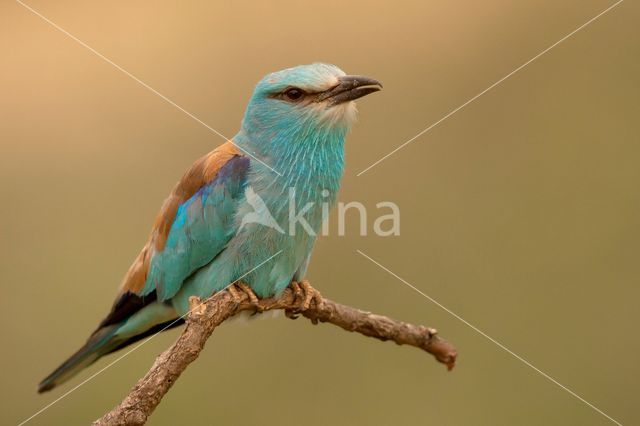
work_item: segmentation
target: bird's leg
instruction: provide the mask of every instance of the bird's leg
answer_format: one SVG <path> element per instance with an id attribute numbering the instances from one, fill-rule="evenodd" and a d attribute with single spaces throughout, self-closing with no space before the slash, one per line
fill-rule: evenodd
<path id="1" fill-rule="evenodd" d="M 235 286 L 235 283 L 227 287 L 227 290 L 231 295 L 233 299 L 236 304 L 240 304 L 242 301 L 242 297 L 239 293 Z"/>
<path id="2" fill-rule="evenodd" d="M 299 282 L 293 280 L 290 285 L 293 292 L 293 301 L 297 309 L 284 312 L 288 318 L 295 319 L 298 313 L 308 310 L 310 307 L 312 302 L 315 302 L 318 307 L 321 307 L 323 303 L 323 299 L 319 291 L 312 287 L 308 281 L 303 280 Z"/>
<path id="3" fill-rule="evenodd" d="M 259 303 L 259 299 L 255 293 L 250 286 L 245 283 L 241 282 L 236 283 L 236 285 L 240 288 L 242 292 L 246 294 L 248 298 L 250 303 L 255 306 L 258 307 Z"/>
<path id="4" fill-rule="evenodd" d="M 290 284 L 293 294 L 293 302 L 295 305 L 299 299 L 303 296 L 303 292 L 298 282 L 294 280 Z M 286 309 L 285 312 L 285 316 L 290 319 L 297 319 L 300 311 L 299 309 Z"/>
<path id="5" fill-rule="evenodd" d="M 293 302 L 296 303 L 303 295 L 303 291 L 300 285 L 297 281 L 293 281 L 289 284 L 292 289 L 293 293 Z"/>
<path id="6" fill-rule="evenodd" d="M 261 312 L 262 310 L 259 304 L 259 298 L 255 293 L 250 286 L 242 282 L 237 282 L 227 288 L 232 297 L 237 304 L 242 304 L 246 299 L 255 309 L 255 313 Z M 246 296 L 246 298 L 242 296 Z"/>
<path id="7" fill-rule="evenodd" d="M 299 284 L 304 291 L 305 297 L 302 306 L 302 310 L 305 311 L 309 309 L 312 301 L 314 301 L 317 307 L 321 308 L 323 304 L 323 298 L 318 290 L 311 286 L 307 280 L 302 280 Z"/>

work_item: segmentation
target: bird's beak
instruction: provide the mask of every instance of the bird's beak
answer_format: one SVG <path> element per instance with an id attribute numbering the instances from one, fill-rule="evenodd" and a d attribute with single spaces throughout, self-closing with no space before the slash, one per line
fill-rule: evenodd
<path id="1" fill-rule="evenodd" d="M 338 77 L 338 84 L 330 89 L 319 94 L 316 101 L 321 102 L 327 100 L 328 106 L 332 106 L 357 99 L 382 89 L 382 84 L 375 79 L 363 76 L 351 75 Z"/>

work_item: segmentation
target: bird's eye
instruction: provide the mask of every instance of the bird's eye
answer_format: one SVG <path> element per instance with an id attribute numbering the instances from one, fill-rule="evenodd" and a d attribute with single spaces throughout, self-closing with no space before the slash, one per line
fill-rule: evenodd
<path id="1" fill-rule="evenodd" d="M 284 96 L 287 100 L 295 102 L 301 100 L 305 94 L 306 93 L 302 90 L 297 88 L 291 88 L 289 89 L 288 89 L 284 92 Z"/>

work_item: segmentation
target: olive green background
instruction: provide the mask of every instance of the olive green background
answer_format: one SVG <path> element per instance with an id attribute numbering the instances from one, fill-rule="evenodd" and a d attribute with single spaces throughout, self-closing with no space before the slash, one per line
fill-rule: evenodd
<path id="1" fill-rule="evenodd" d="M 459 365 L 451 373 L 419 350 L 364 338 L 329 326 L 281 318 L 226 325 L 217 330 L 198 360 L 185 372 L 150 419 L 150 424 L 407 425 L 608 425 L 609 420 L 357 253 L 358 248 L 626 426 L 640 423 L 639 309 L 640 183 L 640 5 L 626 1 L 368 172 L 356 178 L 358 172 L 610 6 L 611 1 L 349 2 L 98 2 L 30 0 L 37 10 L 225 135 L 235 134 L 254 84 L 267 72 L 315 60 L 335 63 L 349 73 L 370 75 L 384 82 L 384 90 L 359 101 L 360 117 L 347 142 L 347 168 L 340 200 L 362 202 L 369 208 L 371 229 L 378 201 L 395 201 L 401 209 L 401 237 L 359 236 L 356 215 L 350 216 L 346 237 L 338 237 L 334 220 L 331 236 L 319 239 L 308 277 L 328 298 L 407 321 L 433 326 L 460 349 Z M 115 359 L 109 356 L 51 394 L 36 395 L 36 383 L 81 345 L 109 308 L 119 282 L 145 240 L 157 209 L 183 171 L 198 157 L 220 144 L 223 140 L 15 2 L 0 4 L 0 266 L 2 335 L 0 401 L 3 424 L 17 424 Z M 32 420 L 33 425 L 87 424 L 115 405 L 177 335 L 175 330 L 155 338 Z"/>

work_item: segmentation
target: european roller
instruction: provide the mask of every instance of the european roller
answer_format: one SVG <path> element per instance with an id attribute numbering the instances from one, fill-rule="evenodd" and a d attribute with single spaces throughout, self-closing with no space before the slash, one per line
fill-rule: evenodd
<path id="1" fill-rule="evenodd" d="M 206 298 L 241 279 L 259 298 L 277 296 L 293 281 L 304 279 L 316 237 L 323 220 L 323 205 L 334 204 L 343 174 L 345 137 L 357 114 L 354 100 L 381 89 L 381 83 L 371 78 L 346 74 L 334 65 L 317 63 L 294 67 L 266 75 L 257 85 L 246 109 L 240 130 L 233 138 L 196 161 L 175 186 L 159 211 L 148 240 L 126 274 L 111 310 L 81 348 L 39 384 L 39 392 L 47 391 L 64 382 L 100 358 L 159 331 L 181 324 L 189 309 L 189 296 Z M 291 221 L 291 202 L 304 209 L 304 221 Z M 253 216 L 262 217 L 270 220 L 246 220 Z"/>

